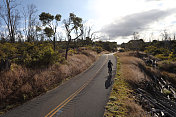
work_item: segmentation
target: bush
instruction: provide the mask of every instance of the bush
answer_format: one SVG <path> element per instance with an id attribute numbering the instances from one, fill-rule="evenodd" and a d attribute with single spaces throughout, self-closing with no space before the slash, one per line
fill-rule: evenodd
<path id="1" fill-rule="evenodd" d="M 159 69 L 162 70 L 174 73 L 176 73 L 176 63 L 175 62 L 167 61 L 163 61 L 159 63 Z"/>
<path id="2" fill-rule="evenodd" d="M 151 54 L 163 60 L 176 61 L 176 48 L 175 50 L 176 45 L 176 41 L 156 41 L 156 40 L 150 43 L 145 44 L 147 45 L 144 52 Z"/>
<path id="3" fill-rule="evenodd" d="M 172 52 L 171 52 L 168 57 L 168 59 L 172 61 L 176 61 L 176 54 L 175 54 Z"/>
<path id="4" fill-rule="evenodd" d="M 99 47 L 103 47 L 101 48 L 108 51 L 113 51 L 113 52 L 117 51 L 117 43 L 115 42 L 107 42 L 97 41 L 96 43 L 95 41 L 95 46 Z"/>
<path id="5" fill-rule="evenodd" d="M 167 60 L 168 58 L 169 57 L 162 55 L 164 54 L 159 54 L 154 57 L 156 57 L 163 60 Z"/>
<path id="6" fill-rule="evenodd" d="M 3 43 L 5 44 L 0 44 L 0 58 L 7 58 L 11 59 L 15 57 L 17 52 L 17 48 L 16 48 L 15 44 L 7 43 Z"/>
<path id="7" fill-rule="evenodd" d="M 78 54 L 78 51 L 75 49 L 71 49 L 68 51 L 69 55 Z"/>
<path id="8" fill-rule="evenodd" d="M 51 65 L 57 62 L 63 62 L 64 60 L 64 59 L 59 52 L 61 50 L 57 51 L 54 51 L 53 49 L 53 45 L 50 43 L 46 42 L 39 44 L 37 44 L 26 42 L 22 43 L 20 43 L 12 44 L 10 43 L 0 44 L 1 48 L 0 49 L 0 58 L 10 58 L 12 62 L 17 63 L 15 64 L 25 65 L 27 67 L 41 67 Z"/>
<path id="9" fill-rule="evenodd" d="M 95 46 L 93 49 L 93 51 L 97 51 L 95 52 L 100 53 L 103 51 L 102 47 Z"/>

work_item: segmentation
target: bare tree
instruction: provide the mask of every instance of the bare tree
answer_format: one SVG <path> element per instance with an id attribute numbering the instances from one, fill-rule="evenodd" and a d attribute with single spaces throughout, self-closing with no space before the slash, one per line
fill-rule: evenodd
<path id="1" fill-rule="evenodd" d="M 83 36 L 82 34 L 83 38 L 84 39 L 88 38 L 86 37 L 91 38 L 91 36 L 92 26 L 87 26 L 83 24 Z"/>
<path id="2" fill-rule="evenodd" d="M 153 32 L 151 32 L 149 38 L 149 42 L 152 42 L 153 40 Z"/>
<path id="3" fill-rule="evenodd" d="M 96 35 L 96 34 L 100 32 L 93 31 L 93 26 L 92 25 L 90 26 L 85 26 L 83 23 L 83 36 L 82 34 L 83 38 L 83 39 L 90 38 L 92 40 L 97 38 Z M 98 38 L 99 38 L 99 37 L 98 36 Z"/>
<path id="4" fill-rule="evenodd" d="M 1 22 L 1 17 L 0 19 L 0 30 L 2 25 Z M 1 5 L 0 7 L 0 12 L 1 10 Z"/>
<path id="5" fill-rule="evenodd" d="M 162 32 L 164 33 L 161 33 L 162 36 L 165 41 L 167 41 L 168 37 L 168 33 L 166 29 Z"/>
<path id="6" fill-rule="evenodd" d="M 0 17 L 2 18 L 6 25 L 8 29 L 8 34 L 9 32 L 8 36 L 10 37 L 10 42 L 14 43 L 15 41 L 15 37 L 17 29 L 18 22 L 20 18 L 20 15 L 17 9 L 15 8 L 18 6 L 15 2 L 17 1 L 15 0 L 3 0 L 3 3 L 5 3 L 1 6 L 2 8 L 0 12 Z"/>
<path id="7" fill-rule="evenodd" d="M 166 29 L 162 32 L 164 33 L 161 33 L 162 36 L 165 42 L 164 41 L 165 48 L 167 48 L 168 50 L 169 46 L 169 41 L 168 43 L 169 36 L 168 31 Z"/>
<path id="8" fill-rule="evenodd" d="M 64 39 L 63 33 L 59 32 L 58 31 L 57 37 L 60 42 Z"/>
<path id="9" fill-rule="evenodd" d="M 6 39 L 4 33 L 0 33 L 0 42 L 2 43 L 6 42 Z"/>
<path id="10" fill-rule="evenodd" d="M 134 32 L 133 34 L 133 38 L 134 40 L 138 40 L 139 38 L 139 32 Z"/>
<path id="11" fill-rule="evenodd" d="M 76 16 L 76 15 L 72 13 L 71 12 L 68 20 L 64 20 L 63 22 L 65 27 L 67 38 L 68 40 L 66 46 L 66 50 L 65 59 L 67 59 L 68 52 L 69 48 L 69 45 L 72 40 L 76 40 L 80 37 L 81 37 L 83 33 L 83 29 L 82 18 Z M 75 35 L 73 39 L 72 33 L 74 33 L 75 31 Z"/>
<path id="12" fill-rule="evenodd" d="M 35 30 L 36 32 L 35 28 L 37 16 L 36 15 L 37 9 L 35 5 L 33 4 L 29 4 L 31 5 L 27 5 L 27 9 L 23 8 L 23 12 L 24 20 L 25 21 L 24 24 L 24 30 L 23 30 L 25 35 L 25 39 L 26 37 L 28 42 L 34 41 L 35 35 Z"/>
<path id="13" fill-rule="evenodd" d="M 22 42 L 25 41 L 21 39 L 23 39 L 23 35 L 21 31 L 18 31 L 17 38 L 18 42 Z"/>
<path id="14" fill-rule="evenodd" d="M 82 40 L 85 40 L 87 36 L 87 28 L 85 24 L 83 24 L 82 29 L 83 29 Z"/>
<path id="15" fill-rule="evenodd" d="M 175 33 L 174 34 L 174 38 L 172 39 L 176 40 Z"/>

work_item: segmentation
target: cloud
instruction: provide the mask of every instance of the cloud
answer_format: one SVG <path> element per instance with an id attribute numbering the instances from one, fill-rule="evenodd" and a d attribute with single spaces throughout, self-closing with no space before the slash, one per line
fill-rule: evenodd
<path id="1" fill-rule="evenodd" d="M 161 0 L 146 0 L 147 2 L 150 1 L 163 1 Z"/>
<path id="2" fill-rule="evenodd" d="M 133 34 L 133 32 L 137 32 L 145 30 L 149 25 L 149 24 L 154 23 L 154 22 L 162 19 L 172 14 L 176 11 L 176 9 L 172 9 L 164 11 L 155 9 L 154 10 L 150 10 L 145 12 L 137 13 L 129 15 L 126 16 L 119 20 L 115 20 L 115 21 L 105 26 L 100 30 L 107 35 L 109 35 L 109 38 L 114 39 L 118 37 L 129 36 Z"/>

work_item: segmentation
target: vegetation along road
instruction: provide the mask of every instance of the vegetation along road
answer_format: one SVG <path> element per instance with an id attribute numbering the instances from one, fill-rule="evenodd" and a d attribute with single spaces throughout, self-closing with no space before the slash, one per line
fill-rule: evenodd
<path id="1" fill-rule="evenodd" d="M 48 92 L 44 95 L 38 97 L 12 110 L 1 116 L 2 117 L 58 117 L 102 117 L 104 113 L 104 106 L 106 105 L 110 91 L 110 86 L 109 88 L 105 87 L 105 83 L 108 77 L 108 74 L 107 63 L 109 59 L 112 61 L 113 65 L 113 76 L 115 75 L 116 67 L 116 61 L 115 57 L 111 54 L 105 54 L 100 57 L 89 69 L 73 78 L 62 85 Z"/>

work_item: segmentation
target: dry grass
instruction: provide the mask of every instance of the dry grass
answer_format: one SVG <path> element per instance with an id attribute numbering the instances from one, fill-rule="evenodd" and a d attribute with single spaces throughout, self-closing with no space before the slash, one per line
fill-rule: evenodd
<path id="1" fill-rule="evenodd" d="M 166 71 L 172 73 L 176 73 L 176 62 L 166 61 L 161 61 L 159 62 L 158 63 L 159 69 L 163 71 Z"/>
<path id="2" fill-rule="evenodd" d="M 138 66 L 138 64 L 143 64 L 141 60 L 136 58 L 129 55 L 129 53 L 120 53 L 120 55 L 118 54 L 119 57 L 117 65 L 117 73 L 113 86 L 110 96 L 109 101 L 107 104 L 104 116 L 107 117 L 114 117 L 118 116 L 125 117 L 146 117 L 145 112 L 140 105 L 136 104 L 135 101 L 133 94 L 134 93 L 133 89 L 134 87 L 130 84 L 137 84 L 143 81 L 144 80 L 146 80 L 145 76 Z"/>
<path id="3" fill-rule="evenodd" d="M 0 77 L 0 99 L 4 99 L 5 98 L 9 95 L 13 93 L 13 91 L 17 91 L 15 90 L 24 83 L 28 76 L 28 72 L 27 69 L 23 68 L 22 67 L 15 64 L 12 64 L 11 69 L 10 71 L 5 72 L 1 72 Z"/>
<path id="4" fill-rule="evenodd" d="M 128 114 L 126 115 L 129 115 L 131 117 L 147 117 L 147 114 L 146 116 L 144 109 L 143 111 L 142 107 L 135 103 L 134 100 L 128 101 L 130 100 L 127 100 L 124 105 L 126 105 L 127 111 L 128 109 Z"/>
<path id="5" fill-rule="evenodd" d="M 58 63 L 45 69 L 39 69 L 31 70 L 15 64 L 12 64 L 11 69 L 11 70 L 5 72 L 1 72 L 0 77 L 0 109 L 6 110 L 10 109 L 6 107 L 12 107 L 8 105 L 12 105 L 22 103 L 34 97 L 43 93 L 52 88 L 57 86 L 61 83 L 66 79 L 74 76 L 78 74 L 86 69 L 96 60 L 97 54 L 89 50 L 82 51 L 83 54 L 74 54 L 68 57 L 67 63 L 61 64 Z"/>
<path id="6" fill-rule="evenodd" d="M 174 84 L 176 84 L 176 73 L 170 73 L 166 71 L 162 71 L 161 74 L 163 76 L 171 83 Z"/>
<path id="7" fill-rule="evenodd" d="M 119 60 L 121 64 L 121 68 L 120 71 L 123 78 L 133 86 L 135 86 L 142 82 L 149 81 L 149 77 L 148 76 L 145 72 L 141 67 L 141 66 L 145 66 L 145 63 L 140 59 L 133 56 L 130 56 L 131 52 L 127 52 L 125 53 L 120 53 L 116 54 L 118 55 L 120 59 Z"/>

